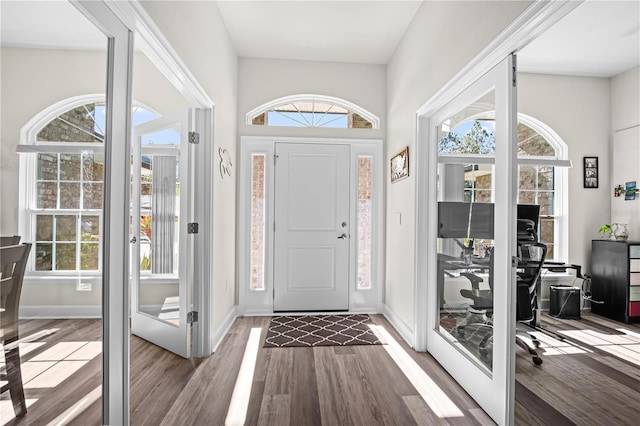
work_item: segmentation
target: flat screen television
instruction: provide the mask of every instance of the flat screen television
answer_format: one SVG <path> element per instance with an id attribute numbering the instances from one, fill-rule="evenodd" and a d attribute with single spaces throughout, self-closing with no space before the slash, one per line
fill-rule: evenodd
<path id="1" fill-rule="evenodd" d="M 480 203 L 450 202 L 444 201 L 438 203 L 438 215 L 439 221 L 438 236 L 441 238 L 467 238 L 467 236 L 473 239 L 494 239 L 494 203 Z M 469 223 L 470 213 L 471 207 L 471 219 Z"/>

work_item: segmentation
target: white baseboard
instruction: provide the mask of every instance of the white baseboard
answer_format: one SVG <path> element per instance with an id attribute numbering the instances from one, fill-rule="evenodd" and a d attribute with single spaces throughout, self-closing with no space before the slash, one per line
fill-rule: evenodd
<path id="1" fill-rule="evenodd" d="M 414 348 L 414 331 L 407 325 L 402 321 L 398 315 L 385 304 L 383 304 L 383 311 L 382 313 L 384 316 L 406 342 L 410 347 Z"/>
<path id="2" fill-rule="evenodd" d="M 235 320 L 239 315 L 238 306 L 234 306 L 222 323 L 219 328 L 212 333 L 212 353 L 214 353 L 217 349 L 233 324 Z"/>
<path id="3" fill-rule="evenodd" d="M 29 306 L 21 305 L 19 311 L 19 319 L 64 319 L 87 318 L 101 318 L 102 314 L 102 307 L 99 305 L 41 305 Z"/>

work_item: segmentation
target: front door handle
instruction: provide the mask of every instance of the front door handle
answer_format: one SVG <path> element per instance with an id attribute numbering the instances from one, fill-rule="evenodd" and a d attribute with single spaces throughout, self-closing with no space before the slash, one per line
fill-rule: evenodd
<path id="1" fill-rule="evenodd" d="M 345 239 L 347 238 L 347 234 L 344 234 L 344 233 L 336 238 L 341 239 Z"/>

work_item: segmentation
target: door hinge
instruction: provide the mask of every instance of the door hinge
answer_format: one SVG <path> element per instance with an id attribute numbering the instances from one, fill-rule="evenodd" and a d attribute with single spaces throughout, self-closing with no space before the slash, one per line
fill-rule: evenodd
<path id="1" fill-rule="evenodd" d="M 197 234 L 198 232 L 198 223 L 196 222 L 192 222 L 194 223 L 188 223 L 187 226 L 187 233 L 190 234 Z"/>
<path id="2" fill-rule="evenodd" d="M 200 143 L 199 142 L 199 133 L 195 132 L 196 131 L 192 131 L 188 133 L 188 139 L 189 143 L 196 144 Z"/>
<path id="3" fill-rule="evenodd" d="M 191 311 L 187 313 L 187 323 L 192 324 L 190 323 L 194 323 L 198 321 L 198 312 L 196 311 Z"/>
<path id="4" fill-rule="evenodd" d="M 514 53 L 512 56 L 512 79 L 513 77 L 512 83 L 514 88 L 518 87 L 517 86 L 517 57 Z"/>

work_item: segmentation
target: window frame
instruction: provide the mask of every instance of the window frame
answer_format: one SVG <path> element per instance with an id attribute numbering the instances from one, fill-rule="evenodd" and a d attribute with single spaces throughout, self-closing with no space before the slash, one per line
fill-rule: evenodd
<path id="1" fill-rule="evenodd" d="M 550 166 L 554 168 L 554 199 L 555 215 L 545 215 L 544 218 L 552 218 L 554 222 L 554 260 L 568 260 L 569 245 L 568 230 L 568 168 L 572 166 L 568 156 L 568 146 L 560 136 L 546 124 L 529 115 L 517 113 L 517 123 L 526 125 L 542 136 L 555 150 L 555 156 L 518 156 L 517 161 L 518 168 L 523 165 L 536 167 L 545 166 Z M 484 154 L 438 153 L 438 161 L 442 163 L 471 165 L 472 164 L 492 164 L 496 161 L 492 154 Z M 495 112 L 485 112 L 472 116 L 454 125 L 453 129 L 462 123 L 477 120 L 490 120 L 495 118 Z M 519 172 L 518 174 L 518 194 L 520 191 Z M 535 189 L 537 195 L 539 190 Z"/>
<path id="2" fill-rule="evenodd" d="M 75 108 L 89 104 L 105 104 L 106 99 L 104 94 L 85 94 L 64 99 L 45 108 L 38 113 L 21 128 L 20 135 L 20 141 L 16 149 L 19 154 L 19 221 L 18 228 L 25 241 L 37 241 L 37 227 L 36 223 L 38 215 L 51 215 L 98 216 L 100 229 L 98 270 L 36 270 L 36 256 L 30 256 L 25 273 L 26 277 L 65 279 L 71 278 L 75 279 L 84 278 L 98 282 L 102 276 L 103 260 L 103 240 L 104 206 L 100 209 L 85 209 L 37 208 L 38 154 L 42 153 L 55 154 L 77 154 L 81 155 L 86 153 L 97 154 L 104 153 L 104 142 L 76 142 L 54 141 L 38 141 L 37 135 L 44 127 L 64 113 Z M 132 114 L 138 108 L 142 108 L 159 117 L 159 112 L 135 100 L 132 104 Z M 76 239 L 76 253 L 79 253 L 79 247 L 82 243 L 81 234 L 77 232 Z M 76 266 L 81 261 L 77 257 Z"/>
<path id="3" fill-rule="evenodd" d="M 349 101 L 340 98 L 315 94 L 298 94 L 274 99 L 255 108 L 246 113 L 246 125 L 253 125 L 253 119 L 262 114 L 267 113 L 277 107 L 298 102 L 303 102 L 322 103 L 336 106 L 357 114 L 364 118 L 371 123 L 373 129 L 380 129 L 380 118 L 376 115 L 365 109 Z"/>

